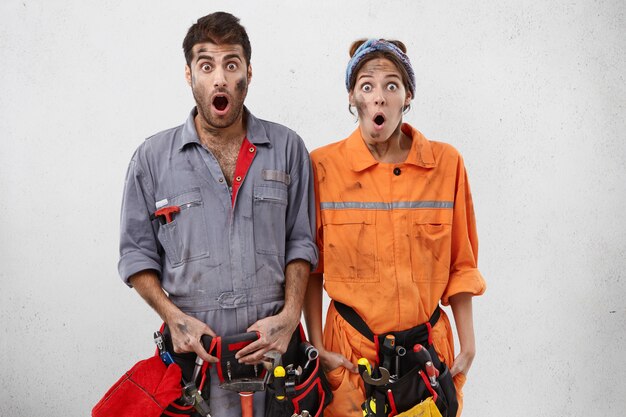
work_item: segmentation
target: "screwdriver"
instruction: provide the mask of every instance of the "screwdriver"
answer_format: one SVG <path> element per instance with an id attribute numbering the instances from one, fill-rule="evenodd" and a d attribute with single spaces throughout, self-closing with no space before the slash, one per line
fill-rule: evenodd
<path id="1" fill-rule="evenodd" d="M 174 361 L 170 353 L 166 350 L 164 345 L 163 336 L 161 332 L 158 331 L 153 334 L 154 341 L 157 346 L 159 353 L 159 355 L 164 363 L 167 365 L 174 363 Z"/>
<path id="2" fill-rule="evenodd" d="M 201 357 L 197 356 L 195 361 L 195 365 L 191 381 L 195 383 L 200 372 L 204 363 L 204 361 Z"/>
<path id="3" fill-rule="evenodd" d="M 366 373 L 371 376 L 372 374 L 372 370 L 371 366 L 369 362 L 366 358 L 361 358 L 357 361 L 358 367 L 358 371 L 362 379 L 365 374 Z M 374 387 L 373 387 L 368 384 L 364 382 L 364 384 L 365 392 L 366 396 L 370 396 L 372 394 Z"/>
<path id="4" fill-rule="evenodd" d="M 430 381 L 430 383 L 432 387 L 436 387 L 438 383 L 437 380 L 437 375 L 438 373 L 436 369 L 431 361 L 428 361 L 425 363 L 426 373 Z"/>
<path id="5" fill-rule="evenodd" d="M 274 372 L 274 383 L 276 391 L 276 399 L 279 401 L 283 401 L 285 398 L 285 377 L 286 373 L 284 367 L 279 365 L 274 368 L 273 374 Z"/>
<path id="6" fill-rule="evenodd" d="M 390 334 L 385 337 L 382 348 L 383 358 L 383 367 L 389 371 L 391 364 L 391 357 L 395 352 L 395 336 Z"/>
<path id="7" fill-rule="evenodd" d="M 425 369 L 425 364 L 429 361 L 433 362 L 432 361 L 430 354 L 426 348 L 424 348 L 424 346 L 420 344 L 415 344 L 413 348 L 413 351 L 418 362 L 420 366 L 420 367 Z"/>

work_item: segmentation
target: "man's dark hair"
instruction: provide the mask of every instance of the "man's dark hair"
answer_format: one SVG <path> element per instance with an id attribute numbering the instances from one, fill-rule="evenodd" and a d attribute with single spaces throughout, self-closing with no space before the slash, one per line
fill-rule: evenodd
<path id="1" fill-rule="evenodd" d="M 191 65 L 193 55 L 192 50 L 193 46 L 199 43 L 209 42 L 217 45 L 230 44 L 242 46 L 247 64 L 249 67 L 251 56 L 251 47 L 247 33 L 245 29 L 239 22 L 238 18 L 229 13 L 223 12 L 216 12 L 200 18 L 191 26 L 183 42 L 183 49 L 187 65 Z"/>

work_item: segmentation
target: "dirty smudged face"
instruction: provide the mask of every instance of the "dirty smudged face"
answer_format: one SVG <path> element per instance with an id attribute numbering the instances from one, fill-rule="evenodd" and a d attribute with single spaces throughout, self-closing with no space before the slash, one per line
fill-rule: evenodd
<path id="1" fill-rule="evenodd" d="M 214 128 L 225 128 L 231 126 L 240 119 L 251 76 L 251 68 L 246 63 L 241 45 L 216 45 L 208 42 L 194 45 L 192 50 L 193 54 L 191 65 L 186 67 L 186 78 L 191 87 L 197 105 L 198 113 L 208 126 Z"/>
<path id="2" fill-rule="evenodd" d="M 390 60 L 383 58 L 376 58 L 365 63 L 357 74 L 355 84 L 349 96 L 350 104 L 357 108 L 359 125 L 363 137 L 367 142 L 372 144 L 385 142 L 399 131 L 402 120 L 403 108 L 410 103 L 411 95 L 403 85 L 401 73 Z"/>

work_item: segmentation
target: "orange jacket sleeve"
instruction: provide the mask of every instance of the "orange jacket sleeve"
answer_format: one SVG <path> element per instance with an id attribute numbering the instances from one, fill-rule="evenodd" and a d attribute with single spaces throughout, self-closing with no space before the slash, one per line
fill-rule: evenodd
<path id="1" fill-rule="evenodd" d="M 444 305 L 449 305 L 449 297 L 459 293 L 470 293 L 474 295 L 482 295 L 486 288 L 486 283 L 477 267 L 478 242 L 472 198 L 468 180 L 462 157 L 460 155 L 457 170 L 457 183 L 453 214 L 451 260 L 449 281 L 441 300 Z"/>

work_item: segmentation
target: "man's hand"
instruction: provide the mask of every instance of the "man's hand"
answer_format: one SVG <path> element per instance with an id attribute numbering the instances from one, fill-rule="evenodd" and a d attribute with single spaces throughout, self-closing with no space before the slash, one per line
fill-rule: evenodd
<path id="1" fill-rule="evenodd" d="M 294 318 L 289 316 L 285 311 L 280 312 L 282 313 L 259 320 L 247 329 L 248 332 L 259 332 L 260 338 L 239 351 L 236 356 L 240 363 L 249 364 L 253 364 L 261 362 L 266 352 L 274 349 L 283 355 L 286 351 L 290 340 L 299 322 L 299 317 Z"/>
<path id="2" fill-rule="evenodd" d="M 346 357 L 339 353 L 334 352 L 325 350 L 321 350 L 319 353 L 320 363 L 324 372 L 328 372 L 333 370 L 341 366 L 345 367 L 349 371 L 353 373 L 358 373 L 358 367 L 347 359 Z"/>
<path id="3" fill-rule="evenodd" d="M 215 337 L 216 335 L 211 328 L 204 323 L 197 319 L 180 312 L 173 316 L 167 323 L 170 330 L 174 352 L 179 353 L 194 352 L 205 361 L 213 363 L 218 362 L 217 358 L 208 354 L 201 342 L 200 339 L 204 334 Z"/>
<path id="4" fill-rule="evenodd" d="M 195 352 L 200 357 L 204 360 L 210 362 L 217 362 L 218 359 L 208 354 L 202 345 L 200 341 L 201 336 L 205 334 L 215 337 L 215 333 L 204 323 L 192 317 L 185 314 L 173 304 L 164 292 L 157 274 L 151 270 L 144 270 L 130 277 L 129 282 L 144 299 L 159 315 L 165 323 L 169 326 L 175 353 Z"/>
<path id="5" fill-rule="evenodd" d="M 266 352 L 275 350 L 282 354 L 285 353 L 293 333 L 299 323 L 302 310 L 302 304 L 307 285 L 311 265 L 306 261 L 297 259 L 287 264 L 285 271 L 285 303 L 282 310 L 276 315 L 261 319 L 247 328 L 248 332 L 259 332 L 260 338 L 239 351 L 236 356 L 240 363 L 249 364 L 255 364 L 261 362 Z"/>

